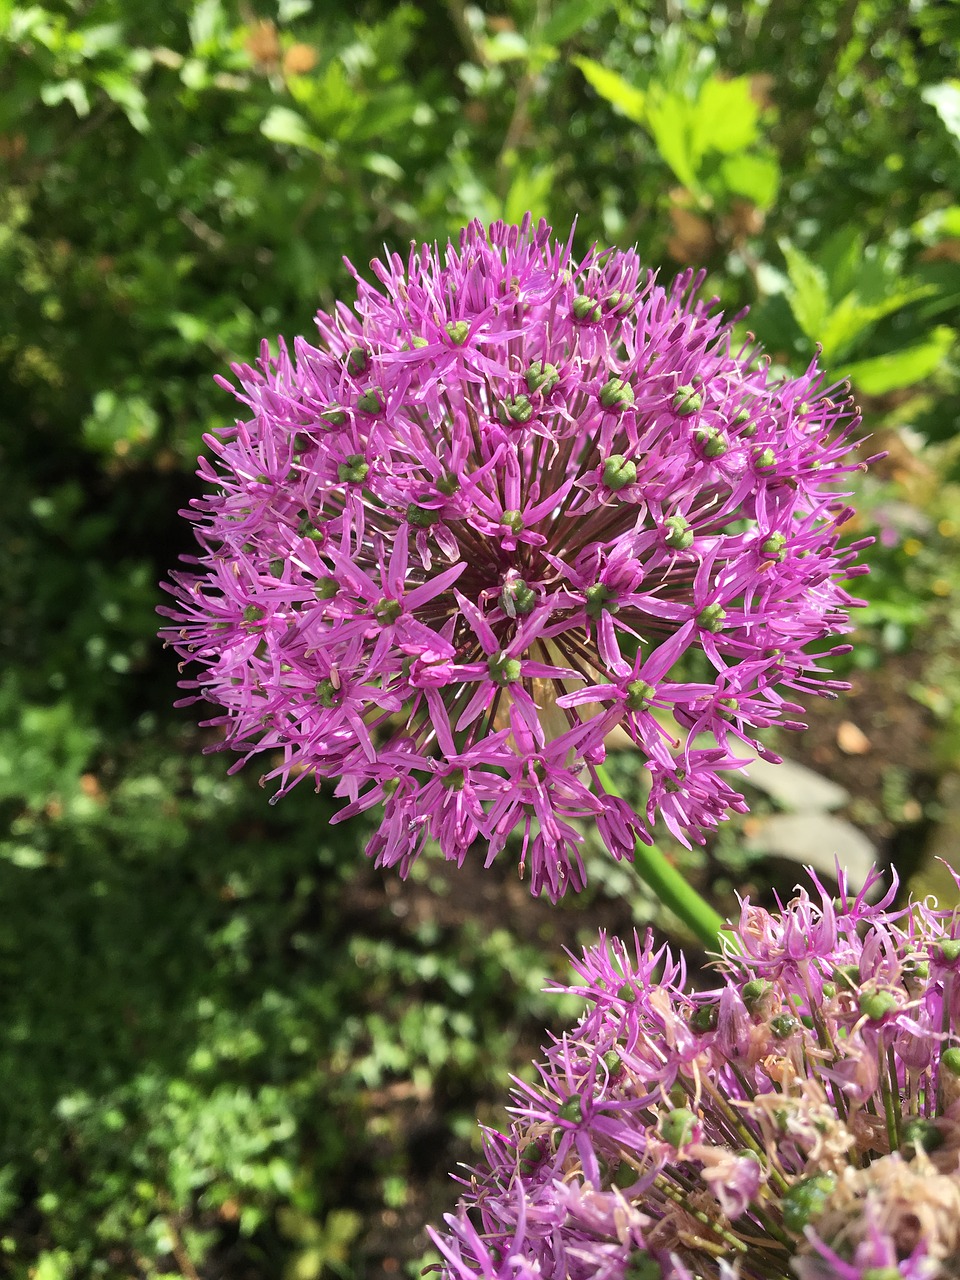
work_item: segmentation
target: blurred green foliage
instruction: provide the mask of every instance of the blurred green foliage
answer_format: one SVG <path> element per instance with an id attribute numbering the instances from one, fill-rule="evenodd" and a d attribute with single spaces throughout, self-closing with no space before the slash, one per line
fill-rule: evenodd
<path id="1" fill-rule="evenodd" d="M 897 433 L 923 454 L 926 481 L 905 490 L 897 469 L 864 483 L 861 526 L 882 532 L 857 661 L 864 668 L 928 636 L 930 667 L 913 692 L 939 723 L 943 767 L 960 762 L 956 512 L 960 255 L 960 10 L 942 0 L 745 0 L 505 0 L 479 7 L 459 0 L 180 0 L 153 6 L 131 0 L 0 0 L 0 461 L 3 465 L 0 720 L 0 1081 L 0 1267 L 18 1280 L 84 1277 L 376 1275 L 382 1259 L 403 1266 L 425 1246 L 415 1226 L 453 1199 L 442 1172 L 469 1149 L 476 1099 L 499 1097 L 509 1061 L 518 1070 L 555 1004 L 537 993 L 557 967 L 555 940 L 574 937 L 581 920 L 532 938 L 511 927 L 410 911 L 361 865 L 362 831 L 328 827 L 328 800 L 305 793 L 269 811 L 253 779 L 227 776 L 225 759 L 202 756 L 190 712 L 174 712 L 176 668 L 154 641 L 158 581 L 190 543 L 177 511 L 193 494 L 192 464 L 206 433 L 234 412 L 211 376 L 279 332 L 310 332 L 312 312 L 352 290 L 345 254 L 362 269 L 374 254 L 453 234 L 469 218 L 544 216 L 579 241 L 632 242 L 667 270 L 701 262 L 726 307 L 752 306 L 750 325 L 779 364 L 802 364 L 821 343 L 829 369 L 851 379 L 872 431 Z M 637 895 L 624 869 L 599 863 L 593 908 Z M 451 880 L 425 862 L 415 903 L 450 892 Z"/>

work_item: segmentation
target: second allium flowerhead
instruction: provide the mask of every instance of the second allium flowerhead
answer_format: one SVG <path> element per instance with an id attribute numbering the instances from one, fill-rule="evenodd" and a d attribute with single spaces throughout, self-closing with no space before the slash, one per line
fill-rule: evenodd
<path id="1" fill-rule="evenodd" d="M 784 690 L 828 691 L 811 645 L 846 629 L 856 547 L 837 550 L 838 528 L 851 513 L 837 494 L 856 420 L 848 403 L 833 398 L 815 364 L 796 380 L 775 380 L 753 349 L 731 350 L 731 327 L 695 292 L 700 281 L 689 271 L 664 288 L 632 252 L 591 252 L 578 263 L 545 224 L 472 226 L 442 252 L 423 246 L 371 266 L 379 287 L 359 280 L 357 305 L 317 316 L 321 342 L 262 352 L 259 367 L 233 366 L 245 419 L 207 439 L 217 463 L 201 463 L 210 491 L 190 512 L 202 550 L 197 571 L 176 574 L 165 637 L 200 673 L 188 686 L 221 708 L 226 743 L 245 754 L 278 753 L 268 774 L 281 793 L 306 776 L 337 779 L 345 815 L 382 803 L 383 820 L 369 847 L 381 863 L 407 869 L 430 836 L 458 863 L 478 839 L 491 861 L 518 828 L 533 890 L 556 896 L 583 883 L 580 818 L 594 822 L 614 855 L 629 855 L 659 813 L 679 839 L 697 838 L 743 800 L 721 774 L 757 754 L 756 729 L 797 715 Z M 605 793 L 597 775 L 607 734 L 619 724 L 636 743 L 652 776 L 645 816 Z"/>

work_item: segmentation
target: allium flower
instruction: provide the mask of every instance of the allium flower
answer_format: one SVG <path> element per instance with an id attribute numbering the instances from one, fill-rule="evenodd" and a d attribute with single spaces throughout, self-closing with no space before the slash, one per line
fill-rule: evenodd
<path id="1" fill-rule="evenodd" d="M 189 512 L 202 550 L 196 570 L 175 575 L 166 638 L 200 673 L 185 685 L 223 709 L 213 724 L 245 759 L 265 751 L 280 795 L 305 776 L 336 779 L 346 816 L 382 804 L 385 815 L 371 847 L 380 862 L 406 870 L 430 836 L 458 863 L 479 839 L 491 860 L 518 828 L 534 893 L 582 885 L 581 818 L 594 820 L 615 856 L 630 855 L 659 812 L 680 840 L 697 839 L 743 799 L 721 775 L 753 758 L 756 729 L 798 714 L 782 690 L 833 691 L 810 647 L 847 628 L 851 598 L 839 583 L 857 573 L 856 546 L 838 551 L 838 529 L 851 513 L 837 494 L 856 418 L 813 363 L 799 379 L 777 380 L 752 348 L 731 349 L 731 326 L 695 293 L 702 279 L 688 271 L 664 288 L 631 252 L 591 252 L 581 261 L 529 217 L 521 226 L 473 224 L 443 252 L 424 246 L 370 265 L 380 287 L 358 280 L 358 304 L 318 316 L 319 346 L 299 339 L 273 357 L 264 344 L 258 369 L 234 365 L 245 419 L 206 440 L 217 462 L 200 462 L 209 491 Z M 645 817 L 605 793 L 596 773 L 608 732 L 619 723 L 635 741 L 652 776 Z"/>
<path id="2" fill-rule="evenodd" d="M 509 1134 L 484 1133 L 485 1163 L 462 1180 L 468 1189 L 445 1234 L 433 1233 L 446 1279 L 645 1280 L 649 1277 L 828 1280 L 926 1280 L 960 1275 L 960 919 L 925 902 L 895 912 L 892 891 L 873 906 L 867 901 L 875 879 L 857 896 L 830 897 L 814 876 L 819 902 L 802 892 L 775 916 L 744 901 L 737 927 L 726 939 L 716 987 L 698 992 L 688 988 L 683 961 L 647 937 L 633 947 L 605 937 L 575 965 L 580 981 L 570 989 L 588 1002 L 581 1023 L 546 1049 L 536 1085 L 516 1081 Z"/>

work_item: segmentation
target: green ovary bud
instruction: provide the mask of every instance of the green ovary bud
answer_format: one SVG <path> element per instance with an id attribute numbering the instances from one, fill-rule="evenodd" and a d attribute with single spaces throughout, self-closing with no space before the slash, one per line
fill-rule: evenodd
<path id="1" fill-rule="evenodd" d="M 487 663 L 488 671 L 491 677 L 498 685 L 505 686 L 517 682 L 521 679 L 521 663 L 518 659 L 510 658 L 502 651 L 489 657 Z"/>
<path id="2" fill-rule="evenodd" d="M 765 979 L 750 979 L 741 990 L 741 996 L 748 1012 L 752 1014 L 759 1010 L 773 990 L 772 983 Z"/>
<path id="3" fill-rule="evenodd" d="M 565 1100 L 558 1109 L 557 1113 L 559 1118 L 575 1124 L 580 1124 L 583 1120 L 583 1116 L 581 1099 L 579 1095 L 572 1095 Z"/>
<path id="4" fill-rule="evenodd" d="M 353 454 L 347 456 L 344 462 L 338 465 L 338 476 L 341 483 L 362 483 L 369 471 L 369 466 L 362 455 Z"/>
<path id="5" fill-rule="evenodd" d="M 245 607 L 243 611 L 243 620 L 249 623 L 257 622 L 263 619 L 266 614 L 266 610 L 259 606 L 251 604 Z"/>
<path id="6" fill-rule="evenodd" d="M 782 1212 L 784 1225 L 789 1230 L 798 1234 L 824 1211 L 835 1188 L 836 1180 L 831 1174 L 818 1174 L 796 1183 L 787 1190 L 782 1199 Z"/>
<path id="7" fill-rule="evenodd" d="M 932 1121 L 919 1117 L 915 1117 L 906 1123 L 903 1129 L 903 1139 L 902 1146 L 929 1152 L 935 1150 L 941 1146 L 945 1140 L 944 1132 Z"/>
<path id="8" fill-rule="evenodd" d="M 940 1069 L 955 1077 L 960 1077 L 960 1048 L 956 1047 L 952 1047 L 942 1051 L 940 1059 Z"/>
<path id="9" fill-rule="evenodd" d="M 555 364 L 535 360 L 527 369 L 524 376 L 529 392 L 532 394 L 538 391 L 545 396 L 551 392 L 559 380 L 559 374 Z"/>
<path id="10" fill-rule="evenodd" d="M 527 395 L 520 394 L 515 397 L 501 400 L 497 408 L 497 415 L 500 422 L 504 425 L 520 424 L 525 423 L 533 416 L 533 407 Z"/>
<path id="11" fill-rule="evenodd" d="M 881 990 L 861 992 L 858 1002 L 858 1009 L 872 1022 L 881 1022 L 886 1015 L 895 1011 L 898 1007 L 897 997 L 891 992 Z"/>
<path id="12" fill-rule="evenodd" d="M 620 377 L 611 377 L 601 389 L 599 396 L 601 404 L 606 408 L 622 410 L 636 402 L 632 387 Z"/>
<path id="13" fill-rule="evenodd" d="M 663 1270 L 659 1261 L 651 1254 L 636 1250 L 629 1257 L 623 1275 L 623 1280 L 660 1280 L 663 1274 Z"/>
<path id="14" fill-rule="evenodd" d="M 702 396 L 695 390 L 694 386 L 685 384 L 677 387 L 672 400 L 672 408 L 681 416 L 689 416 L 699 411 L 703 403 Z"/>
<path id="15" fill-rule="evenodd" d="M 697 626 L 711 633 L 718 633 L 722 628 L 723 622 L 726 616 L 726 611 L 717 603 L 713 603 L 704 607 L 697 616 L 696 621 Z"/>
<path id="16" fill-rule="evenodd" d="M 332 405 L 323 411 L 320 416 L 321 422 L 332 427 L 337 427 L 343 425 L 347 420 L 347 414 L 344 410 L 337 406 Z"/>
<path id="17" fill-rule="evenodd" d="M 586 322 L 599 322 L 602 316 L 601 304 L 596 299 L 584 294 L 579 294 L 574 298 L 573 307 L 573 315 L 577 321 Z"/>
<path id="18" fill-rule="evenodd" d="M 661 1135 L 665 1141 L 678 1150 L 687 1144 L 692 1138 L 696 1123 L 696 1116 L 689 1108 L 679 1107 L 667 1113 L 662 1119 L 660 1126 Z"/>
<path id="19" fill-rule="evenodd" d="M 326 600 L 333 599 L 339 592 L 339 585 L 335 579 L 331 577 L 321 577 L 316 582 L 314 588 L 314 595 L 319 600 Z"/>
<path id="20" fill-rule="evenodd" d="M 727 442 L 720 432 L 715 427 L 700 427 L 695 433 L 695 439 L 697 443 L 703 450 L 704 456 L 711 459 L 723 456 L 728 450 Z"/>
<path id="21" fill-rule="evenodd" d="M 955 963 L 960 955 L 960 939 L 943 939 L 938 943 L 934 949 L 935 958 L 942 963 L 949 964 Z"/>
<path id="22" fill-rule="evenodd" d="M 615 613 L 620 609 L 617 600 L 617 593 L 612 591 L 602 583 L 596 583 L 585 590 L 586 612 L 588 616 L 598 620 L 604 611 Z"/>
<path id="23" fill-rule="evenodd" d="M 410 350 L 421 349 L 429 346 L 429 340 L 420 335 L 413 335 L 409 343 L 404 343 L 401 350 Z"/>
<path id="24" fill-rule="evenodd" d="M 402 605 L 396 599 L 382 598 L 375 607 L 374 613 L 378 621 L 384 626 L 392 625 L 402 613 Z"/>
<path id="25" fill-rule="evenodd" d="M 508 616 L 527 615 L 536 607 L 537 595 L 523 580 L 517 578 L 505 582 L 501 590 L 499 600 L 500 606 Z"/>
<path id="26" fill-rule="evenodd" d="M 603 483 L 611 490 L 615 492 L 622 490 L 635 482 L 637 477 L 637 469 L 635 464 L 623 455 L 612 455 L 603 462 Z"/>
<path id="27" fill-rule="evenodd" d="M 364 348 L 358 346 L 354 346 L 349 350 L 345 359 L 345 365 L 347 370 L 351 375 L 356 376 L 362 373 L 366 370 L 368 362 L 368 355 Z"/>
<path id="28" fill-rule="evenodd" d="M 610 1049 L 603 1056 L 603 1060 L 608 1072 L 612 1075 L 619 1070 L 621 1063 L 620 1053 L 614 1049 Z"/>
<path id="29" fill-rule="evenodd" d="M 773 450 L 769 447 L 765 447 L 754 451 L 753 458 L 754 465 L 757 471 L 771 471 L 775 469 L 777 465 L 777 459 Z"/>
<path id="30" fill-rule="evenodd" d="M 836 967 L 833 972 L 834 979 L 840 987 L 848 991 L 856 991 L 860 984 L 860 973 L 859 966 L 855 964 L 843 964 Z"/>
<path id="31" fill-rule="evenodd" d="M 357 409 L 371 415 L 379 415 L 385 410 L 386 398 L 382 388 L 374 385 L 361 395 L 356 402 Z"/>
<path id="32" fill-rule="evenodd" d="M 760 549 L 762 554 L 766 557 L 778 561 L 782 561 L 785 555 L 786 537 L 782 532 L 774 532 L 767 537 L 763 542 Z"/>
<path id="33" fill-rule="evenodd" d="M 465 320 L 447 322 L 445 329 L 454 346 L 461 346 L 466 342 L 469 332 L 469 322 Z"/>
<path id="34" fill-rule="evenodd" d="M 651 704 L 651 700 L 655 693 L 655 687 L 640 679 L 627 683 L 625 704 L 630 711 L 639 712 L 647 710 Z"/>
<path id="35" fill-rule="evenodd" d="M 298 531 L 299 536 L 304 537 L 312 541 L 320 543 L 324 541 L 326 536 L 324 530 L 318 526 L 307 516 L 299 522 Z"/>
<path id="36" fill-rule="evenodd" d="M 418 528 L 424 529 L 440 522 L 442 516 L 440 510 L 424 507 L 412 502 L 406 509 L 406 517 L 409 523 Z"/>
<path id="37" fill-rule="evenodd" d="M 789 1038 L 798 1030 L 800 1023 L 791 1013 L 781 1013 L 772 1018 L 769 1025 L 773 1036 L 779 1040 L 785 1040 Z"/>
<path id="38" fill-rule="evenodd" d="M 539 1143 L 530 1141 L 519 1153 L 519 1163 L 521 1172 L 529 1175 L 541 1163 L 544 1153 Z"/>
<path id="39" fill-rule="evenodd" d="M 715 1030 L 718 1022 L 719 1006 L 715 1003 L 705 1003 L 695 1007 L 690 1016 L 689 1021 L 690 1028 L 697 1033 L 702 1034 Z"/>
<path id="40" fill-rule="evenodd" d="M 694 543 L 694 534 L 687 521 L 682 515 L 668 517 L 664 522 L 664 526 L 667 531 L 665 538 L 666 544 L 675 550 L 687 550 Z"/>
<path id="41" fill-rule="evenodd" d="M 437 489 L 443 494 L 447 496 L 451 496 L 459 491 L 460 485 L 456 477 L 448 473 L 441 477 L 436 483 Z"/>
<path id="42" fill-rule="evenodd" d="M 506 526 L 515 533 L 521 532 L 524 527 L 524 522 L 522 512 L 512 509 L 503 512 L 501 519 L 501 524 Z"/>
<path id="43" fill-rule="evenodd" d="M 341 691 L 328 677 L 316 683 L 315 694 L 323 707 L 327 708 L 335 708 L 341 700 Z"/>
<path id="44" fill-rule="evenodd" d="M 614 291 L 604 299 L 604 305 L 609 312 L 616 315 L 626 315 L 633 309 L 636 300 L 633 294 Z"/>

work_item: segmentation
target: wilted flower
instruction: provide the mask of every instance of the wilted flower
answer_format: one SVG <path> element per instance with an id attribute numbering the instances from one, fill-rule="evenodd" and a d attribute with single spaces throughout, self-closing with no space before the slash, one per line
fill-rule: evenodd
<path id="1" fill-rule="evenodd" d="M 721 775 L 759 752 L 755 730 L 798 714 L 781 690 L 832 691 L 810 646 L 846 629 L 851 598 L 839 584 L 856 573 L 856 546 L 838 551 L 838 529 L 851 513 L 837 494 L 856 418 L 848 402 L 834 399 L 815 363 L 798 379 L 776 381 L 751 346 L 731 350 L 731 326 L 695 293 L 702 278 L 688 271 L 663 288 L 632 252 L 590 252 L 582 261 L 528 219 L 520 226 L 473 224 L 443 252 L 423 246 L 371 265 L 380 287 L 359 280 L 357 307 L 317 316 L 321 342 L 262 352 L 259 369 L 234 366 L 246 419 L 206 440 L 217 461 L 200 463 L 209 491 L 189 512 L 202 550 L 197 571 L 177 574 L 165 638 L 201 671 L 187 686 L 219 706 L 226 744 L 244 754 L 277 753 L 267 774 L 281 794 L 305 776 L 336 779 L 346 816 L 382 804 L 385 816 L 369 847 L 381 863 L 407 869 L 430 835 L 458 863 L 477 839 L 491 861 L 518 828 L 535 893 L 582 886 L 579 819 L 593 819 L 614 855 L 630 855 L 659 812 L 680 840 L 697 839 L 743 799 Z M 645 819 L 605 792 L 596 772 L 607 735 L 618 724 L 634 739 L 652 776 Z"/>
<path id="2" fill-rule="evenodd" d="M 468 1189 L 445 1234 L 433 1233 L 448 1280 L 542 1277 L 546 1280 L 644 1280 L 655 1277 L 828 1280 L 923 1280 L 960 1274 L 960 920 L 926 903 L 895 912 L 892 891 L 874 906 L 867 901 L 874 878 L 860 895 L 832 900 L 814 877 L 819 903 L 803 892 L 775 916 L 744 901 L 737 927 L 727 937 L 715 988 L 689 990 L 683 961 L 648 938 L 633 948 L 605 937 L 575 965 L 580 981 L 571 989 L 589 1003 L 580 1024 L 550 1045 L 536 1085 L 517 1081 L 510 1134 L 484 1133 L 485 1163 L 463 1180 Z"/>

